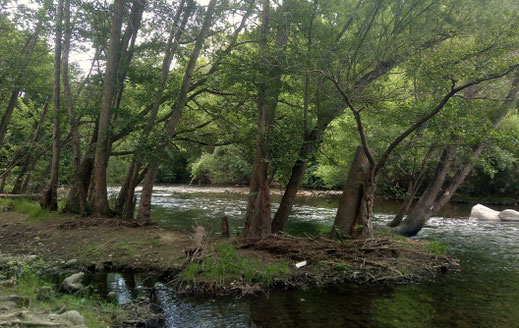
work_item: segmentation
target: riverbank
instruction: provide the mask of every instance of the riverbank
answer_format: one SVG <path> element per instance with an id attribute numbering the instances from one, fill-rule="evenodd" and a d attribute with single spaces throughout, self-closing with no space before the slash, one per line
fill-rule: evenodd
<path id="1" fill-rule="evenodd" d="M 26 201 L 8 206 L 4 205 L 0 221 L 0 252 L 11 258 L 32 258 L 30 268 L 45 272 L 52 272 L 60 276 L 76 272 L 140 272 L 166 284 L 180 294 L 204 296 L 232 295 L 239 296 L 283 289 L 300 289 L 319 288 L 345 282 L 363 283 L 380 282 L 402 283 L 424 279 L 456 267 L 456 262 L 446 256 L 444 246 L 438 243 L 412 240 L 381 232 L 374 239 L 336 241 L 315 237 L 309 238 L 284 235 L 273 236 L 255 245 L 248 245 L 237 237 L 225 239 L 213 235 L 207 237 L 202 253 L 193 254 L 192 233 L 168 229 L 156 224 L 142 226 L 131 222 L 102 218 L 80 218 L 63 214 L 58 215 L 39 210 L 34 203 Z M 24 264 L 20 264 L 20 272 L 24 271 Z"/>

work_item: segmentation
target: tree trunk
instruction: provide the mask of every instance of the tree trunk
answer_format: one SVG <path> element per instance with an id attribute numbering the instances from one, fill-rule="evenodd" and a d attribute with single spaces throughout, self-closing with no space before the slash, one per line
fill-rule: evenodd
<path id="1" fill-rule="evenodd" d="M 263 74 L 262 79 L 258 84 L 257 107 L 258 111 L 258 132 L 252 179 L 246 213 L 244 237 L 251 240 L 256 240 L 261 239 L 271 234 L 272 217 L 271 216 L 271 204 L 268 175 L 270 154 L 268 150 L 269 144 L 268 138 L 272 131 L 275 118 L 275 112 L 282 84 L 281 79 L 283 74 L 280 63 L 272 65 L 272 63 L 261 62 L 260 70 Z M 260 44 L 260 56 L 263 60 L 267 49 L 267 43 L 270 27 L 269 21 L 270 19 L 269 9 L 270 11 L 270 0 L 263 0 L 262 25 L 262 32 Z M 274 49 L 277 53 L 276 60 L 280 57 L 287 44 L 288 38 L 287 30 L 288 26 L 281 25 L 278 27 Z"/>
<path id="2" fill-rule="evenodd" d="M 405 215 L 408 211 L 412 204 L 417 191 L 417 188 L 415 188 L 416 182 L 413 178 L 409 183 L 408 185 L 408 189 L 406 193 L 405 199 L 402 205 L 399 209 L 399 210 L 391 222 L 387 224 L 390 227 L 394 227 L 398 226 L 401 222 Z"/>
<path id="3" fill-rule="evenodd" d="M 12 114 L 16 106 L 19 94 L 21 90 L 19 84 L 24 76 L 27 68 L 31 60 L 32 54 L 42 27 L 41 20 L 37 25 L 34 32 L 31 35 L 27 41 L 23 49 L 27 56 L 27 60 L 23 64 L 19 73 L 15 81 L 15 85 L 13 90 L 7 107 L 0 123 L 0 148 L 2 147 L 3 143 Z"/>
<path id="4" fill-rule="evenodd" d="M 95 154 L 94 167 L 94 188 L 92 192 L 91 206 L 94 214 L 101 216 L 108 216 L 110 212 L 107 195 L 106 166 L 108 162 L 109 154 L 109 130 L 112 111 L 112 102 L 114 94 L 115 82 L 117 76 L 118 54 L 122 23 L 124 11 L 124 0 L 115 0 L 113 8 L 114 13 L 112 21 L 111 32 L 105 76 L 103 87 L 101 109 L 99 119 L 98 135 Z"/>
<path id="5" fill-rule="evenodd" d="M 122 36 L 119 48 L 118 58 L 115 69 L 117 73 L 115 85 L 115 91 L 112 108 L 119 108 L 124 88 L 124 83 L 134 52 L 136 39 L 141 23 L 142 17 L 146 4 L 146 0 L 134 0 L 130 11 L 128 24 Z"/>
<path id="6" fill-rule="evenodd" d="M 17 103 L 20 91 L 21 90 L 17 89 L 12 92 L 10 97 L 9 102 L 0 123 L 0 147 L 2 147 L 3 143 L 3 139 L 4 139 L 7 132 L 7 127 L 15 108 Z"/>
<path id="7" fill-rule="evenodd" d="M 42 207 L 54 211 L 58 210 L 57 197 L 57 192 L 59 175 L 60 153 L 60 91 L 61 57 L 63 8 L 63 0 L 59 0 L 57 12 L 55 44 L 54 66 L 53 87 L 53 131 L 51 171 L 51 176 L 48 190 L 44 193 L 42 201 Z"/>
<path id="8" fill-rule="evenodd" d="M 37 143 L 43 130 L 47 113 L 48 113 L 49 101 L 47 100 L 44 105 L 41 113 L 39 122 L 33 135 L 33 139 L 31 144 L 28 150 L 23 164 L 21 167 L 14 185 L 12 192 L 16 194 L 18 193 L 22 193 L 23 185 L 23 178 L 28 171 L 30 171 L 29 168 L 33 167 L 32 162 L 36 160 L 32 155 L 33 150 Z"/>
<path id="9" fill-rule="evenodd" d="M 419 189 L 423 181 L 424 176 L 427 165 L 427 161 L 433 154 L 436 147 L 435 146 L 431 146 L 428 151 L 424 158 L 419 172 L 415 175 L 413 175 L 409 182 L 408 189 L 404 202 L 395 216 L 391 222 L 387 224 L 390 227 L 395 227 L 399 225 L 402 221 L 404 217 L 408 212 Z"/>
<path id="10" fill-rule="evenodd" d="M 161 78 L 159 82 L 152 109 L 151 109 L 147 124 L 141 135 L 141 139 L 135 153 L 131 164 L 117 200 L 116 206 L 116 210 L 122 217 L 129 218 L 130 214 L 128 209 L 135 207 L 134 201 L 135 188 L 138 184 L 136 180 L 140 169 L 143 156 L 139 148 L 144 147 L 147 143 L 148 138 L 155 124 L 159 108 L 162 102 L 163 93 L 168 79 L 169 71 L 173 57 L 176 53 L 178 48 L 180 39 L 183 33 L 188 20 L 194 8 L 194 4 L 191 0 L 185 7 L 185 0 L 182 0 L 177 9 L 168 38 L 165 54 L 161 69 Z M 185 12 L 182 21 L 178 27 L 178 25 L 182 12 Z M 131 218 L 133 218 L 133 212 L 131 212 Z"/>
<path id="11" fill-rule="evenodd" d="M 95 144 L 90 144 L 87 148 L 84 155 L 80 165 L 80 175 L 79 179 L 82 183 L 83 187 L 87 197 L 91 184 L 91 180 L 93 171 L 94 161 L 93 155 Z M 69 191 L 67 195 L 67 199 L 65 209 L 67 212 L 74 213 L 80 213 L 79 193 L 78 189 L 77 184 L 74 184 Z"/>
<path id="12" fill-rule="evenodd" d="M 211 0 L 208 5 L 203 24 L 190 57 L 183 79 L 180 91 L 172 112 L 172 116 L 166 124 L 165 128 L 167 137 L 157 150 L 157 154 L 162 154 L 169 141 L 175 134 L 177 126 L 180 121 L 184 109 L 187 102 L 187 98 L 192 82 L 192 78 L 197 61 L 211 24 L 217 0 Z M 159 165 L 158 158 L 151 163 L 143 183 L 139 207 L 138 220 L 149 220 L 151 208 L 150 206 L 153 186 L 155 178 L 158 172 Z"/>
<path id="13" fill-rule="evenodd" d="M 70 125 L 70 129 L 72 137 L 74 171 L 75 184 L 78 191 L 80 214 L 85 216 L 86 212 L 86 191 L 84 188 L 83 182 L 81 179 L 81 154 L 80 137 L 76 117 L 69 80 L 69 63 L 68 65 L 72 32 L 70 21 L 70 0 L 64 0 L 64 35 L 63 48 L 62 69 L 62 73 L 64 93 Z"/>
<path id="14" fill-rule="evenodd" d="M 133 219 L 133 216 L 135 208 L 135 189 L 137 186 L 143 179 L 145 175 L 148 168 L 145 168 L 139 175 L 139 171 L 138 167 L 133 160 L 129 168 L 129 171 L 122 186 L 119 194 L 117 199 L 115 209 L 119 216 L 124 219 Z"/>
<path id="15" fill-rule="evenodd" d="M 357 218 L 360 209 L 365 187 L 364 184 L 366 180 L 369 163 L 363 148 L 362 146 L 358 146 L 347 178 L 344 185 L 342 195 L 331 232 L 331 237 L 334 238 L 344 236 L 352 236 Z"/>
<path id="16" fill-rule="evenodd" d="M 224 215 L 221 220 L 221 237 L 224 238 L 229 238 L 230 236 L 229 228 L 228 217 Z"/>
<path id="17" fill-rule="evenodd" d="M 1 179 L 0 186 L 0 193 L 4 193 L 5 186 L 6 184 L 6 180 L 8 175 L 6 171 L 5 175 L 4 173 Z"/>
<path id="18" fill-rule="evenodd" d="M 435 201 L 437 196 L 441 190 L 451 166 L 457 150 L 455 146 L 449 145 L 444 150 L 442 154 L 435 173 L 424 192 L 414 207 L 409 213 L 406 218 L 398 227 L 398 232 L 403 235 L 410 236 L 416 235 L 427 219 L 431 216 Z"/>
<path id="19" fill-rule="evenodd" d="M 292 168 L 291 175 L 288 184 L 286 185 L 284 193 L 278 209 L 275 214 L 271 227 L 271 233 L 277 233 L 283 230 L 289 215 L 290 215 L 292 209 L 308 162 L 308 160 L 297 160 Z"/>
<path id="20" fill-rule="evenodd" d="M 279 207 L 275 214 L 272 224 L 272 233 L 277 233 L 283 229 L 290 214 L 296 198 L 297 192 L 301 184 L 308 163 L 308 159 L 313 153 L 326 127 L 324 126 L 318 126 L 305 138 L 305 142 L 300 151 L 300 157 L 305 159 L 297 159 L 292 169 L 289 181 L 285 188 L 285 190 Z"/>
<path id="21" fill-rule="evenodd" d="M 401 224 L 396 229 L 397 232 L 406 236 L 414 236 L 421 230 L 429 218 L 440 211 L 448 202 L 459 186 L 461 185 L 472 169 L 474 164 L 481 154 L 484 149 L 486 140 L 488 136 L 483 140 L 472 148 L 472 155 L 469 161 L 464 164 L 460 167 L 450 183 L 446 186 L 442 192 L 441 187 L 444 183 L 446 176 L 437 173 L 433 179 L 432 183 L 439 184 L 441 178 L 441 184 L 439 188 L 426 189 L 422 198 L 426 199 L 428 203 L 424 203 L 422 208 L 416 208 L 421 204 L 417 204 L 415 208 Z M 494 119 L 492 128 L 496 129 L 513 106 L 519 90 L 519 73 L 515 73 L 512 85 L 507 95 L 502 108 Z"/>

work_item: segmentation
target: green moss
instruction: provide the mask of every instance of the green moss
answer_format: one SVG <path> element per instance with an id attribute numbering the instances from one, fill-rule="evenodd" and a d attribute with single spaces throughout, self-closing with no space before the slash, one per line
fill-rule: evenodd
<path id="1" fill-rule="evenodd" d="M 245 284 L 250 284 L 257 283 L 263 286 L 271 285 L 275 279 L 283 276 L 289 272 L 287 263 L 283 261 L 282 262 L 266 265 L 256 260 L 246 258 L 237 254 L 235 249 L 230 243 L 220 243 L 215 246 L 215 254 L 206 256 L 200 263 L 190 263 L 183 271 L 180 275 L 181 280 L 187 282 L 195 284 L 199 282 L 204 282 L 217 286 L 224 286 L 232 283 Z"/>

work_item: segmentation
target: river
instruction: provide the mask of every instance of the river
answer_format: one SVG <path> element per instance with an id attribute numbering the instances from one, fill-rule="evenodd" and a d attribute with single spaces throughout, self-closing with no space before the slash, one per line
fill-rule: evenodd
<path id="1" fill-rule="evenodd" d="M 159 283 L 154 286 L 156 291 L 154 295 L 148 295 L 160 304 L 165 311 L 167 327 L 407 327 L 411 328 L 430 327 L 519 327 L 519 224 L 510 222 L 492 222 L 470 221 L 466 218 L 471 210 L 469 205 L 450 205 L 437 217 L 432 218 L 415 239 L 431 239 L 448 244 L 448 251 L 461 260 L 460 270 L 440 275 L 433 279 L 414 284 L 402 285 L 375 284 L 362 286 L 348 284 L 327 289 L 306 291 L 294 290 L 238 299 L 232 298 L 202 300 L 191 298 L 178 297 L 167 288 Z M 236 233 L 242 230 L 244 212 L 246 205 L 246 195 L 227 192 L 225 188 L 208 190 L 202 188 L 186 186 L 158 186 L 154 191 L 152 217 L 163 225 L 178 229 L 189 229 L 198 224 L 203 225 L 208 231 L 218 234 L 221 216 L 228 216 L 232 232 Z M 289 221 L 286 232 L 296 234 L 314 234 L 330 229 L 338 201 L 335 197 L 325 198 L 305 197 L 299 198 Z M 146 287 L 140 282 L 144 279 L 136 275 L 121 275 L 115 273 L 108 275 L 107 290 L 117 290 L 121 304 L 146 293 Z M 398 203 L 390 201 L 377 201 L 375 205 L 375 225 L 382 227 L 398 209 Z M 274 196 L 274 210 L 277 206 L 278 196 Z"/>

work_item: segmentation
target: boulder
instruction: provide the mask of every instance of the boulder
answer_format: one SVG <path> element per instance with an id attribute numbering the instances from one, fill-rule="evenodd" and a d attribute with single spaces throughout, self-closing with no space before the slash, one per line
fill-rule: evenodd
<path id="1" fill-rule="evenodd" d="M 87 328 L 83 317 L 79 312 L 72 310 L 71 311 L 67 311 L 61 314 L 54 313 L 49 315 L 49 319 L 52 321 L 56 321 L 62 324 L 55 323 L 57 324 L 54 325 L 77 328 Z"/>
<path id="2" fill-rule="evenodd" d="M 65 264 L 65 266 L 74 266 L 78 264 L 78 260 L 76 259 L 70 259 L 72 260 L 68 260 Z"/>
<path id="3" fill-rule="evenodd" d="M 68 311 L 60 315 L 60 319 L 65 322 L 69 324 L 72 327 L 82 328 L 84 327 L 86 328 L 85 322 L 83 317 L 79 312 L 72 310 L 73 311 Z"/>
<path id="4" fill-rule="evenodd" d="M 495 221 L 501 220 L 499 216 L 500 212 L 489 208 L 483 205 L 479 204 L 478 204 L 474 206 L 473 205 L 470 215 L 469 219 L 484 220 L 497 220 Z"/>
<path id="5" fill-rule="evenodd" d="M 519 212 L 511 209 L 508 209 L 501 211 L 498 216 L 503 221 L 518 221 L 519 223 Z"/>
<path id="6" fill-rule="evenodd" d="M 85 273 L 81 272 L 72 275 L 66 278 L 63 282 L 63 288 L 66 290 L 70 292 L 76 292 L 80 291 L 84 289 L 84 285 L 80 282 L 84 279 Z"/>

